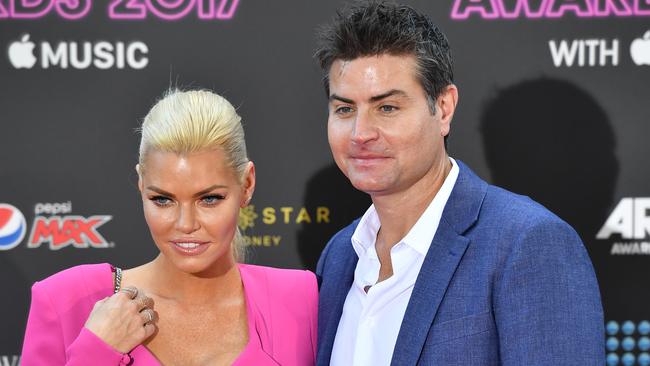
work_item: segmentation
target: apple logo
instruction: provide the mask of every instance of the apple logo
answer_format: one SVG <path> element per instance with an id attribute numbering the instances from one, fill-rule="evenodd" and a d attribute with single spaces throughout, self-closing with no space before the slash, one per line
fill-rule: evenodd
<path id="1" fill-rule="evenodd" d="M 644 34 L 643 38 L 638 38 L 634 40 L 631 44 L 630 49 L 630 53 L 633 60 L 636 65 L 650 65 L 650 29 Z"/>
<path id="2" fill-rule="evenodd" d="M 11 43 L 8 49 L 8 53 L 9 59 L 12 64 L 16 69 L 23 68 L 32 68 L 35 64 L 37 60 L 33 53 L 33 50 L 35 46 L 34 42 L 29 41 L 29 34 L 24 34 L 20 41 L 16 41 Z"/>

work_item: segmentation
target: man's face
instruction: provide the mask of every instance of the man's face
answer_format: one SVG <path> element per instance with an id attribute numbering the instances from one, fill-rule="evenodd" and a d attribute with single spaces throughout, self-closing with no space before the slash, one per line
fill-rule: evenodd
<path id="1" fill-rule="evenodd" d="M 374 196 L 401 192 L 439 173 L 441 159 L 446 157 L 443 139 L 449 132 L 449 125 L 456 102 L 456 88 L 450 86 L 436 102 L 436 114 L 431 114 L 426 94 L 416 77 L 416 59 L 412 56 L 396 56 L 385 54 L 377 56 L 363 57 L 348 61 L 338 60 L 333 63 L 329 74 L 330 86 L 328 132 L 329 143 L 336 163 L 356 188 Z M 453 100 L 449 98 L 448 93 L 453 94 Z"/>

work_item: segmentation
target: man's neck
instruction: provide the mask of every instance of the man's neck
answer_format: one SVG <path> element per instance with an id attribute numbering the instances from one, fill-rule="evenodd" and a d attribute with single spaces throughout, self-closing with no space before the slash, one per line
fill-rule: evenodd
<path id="1" fill-rule="evenodd" d="M 386 195 L 376 195 L 371 197 L 378 215 L 381 227 L 377 237 L 376 248 L 378 253 L 388 251 L 408 233 L 433 200 L 442 186 L 452 167 L 452 164 L 446 153 L 436 166 L 432 167 L 430 172 L 412 186 L 402 191 Z"/>

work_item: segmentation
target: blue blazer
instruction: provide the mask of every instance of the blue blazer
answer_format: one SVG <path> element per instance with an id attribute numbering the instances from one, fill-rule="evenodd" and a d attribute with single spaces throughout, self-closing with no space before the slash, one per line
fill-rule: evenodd
<path id="1" fill-rule="evenodd" d="M 461 170 L 417 279 L 398 334 L 391 365 L 476 365 L 480 366 L 497 365 L 603 365 L 605 361 L 604 320 L 597 281 L 588 255 L 579 237 L 571 227 L 540 205 L 529 199 L 490 185 L 479 178 L 462 162 L 457 161 Z M 351 244 L 351 237 L 357 225 L 357 220 L 334 236 L 323 251 L 317 267 L 320 287 L 317 366 L 329 365 L 334 340 L 346 297 L 352 283 L 358 258 Z"/>

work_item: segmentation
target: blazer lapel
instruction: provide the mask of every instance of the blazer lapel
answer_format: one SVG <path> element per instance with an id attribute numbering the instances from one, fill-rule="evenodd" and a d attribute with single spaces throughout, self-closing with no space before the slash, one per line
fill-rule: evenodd
<path id="1" fill-rule="evenodd" d="M 460 262 L 470 242 L 463 234 L 477 219 L 480 208 L 487 189 L 487 184 L 475 175 L 461 162 L 456 160 L 460 170 L 456 183 L 444 210 L 439 226 L 430 246 L 415 284 L 402 322 L 394 350 L 391 365 L 416 365 L 418 361 L 428 333 L 454 273 Z"/>
<path id="2" fill-rule="evenodd" d="M 469 243 L 468 239 L 455 233 L 445 222 L 441 221 L 437 232 L 428 251 L 417 279 L 402 322 L 393 354 L 391 365 L 416 365 L 427 335 L 451 279 Z"/>

